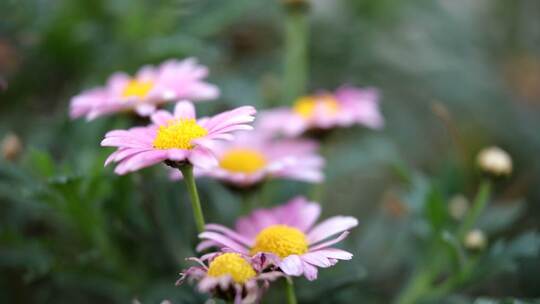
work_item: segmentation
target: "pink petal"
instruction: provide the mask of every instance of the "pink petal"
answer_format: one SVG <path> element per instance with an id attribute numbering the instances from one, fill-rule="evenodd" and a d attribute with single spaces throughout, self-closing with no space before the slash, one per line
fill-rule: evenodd
<path id="1" fill-rule="evenodd" d="M 318 269 L 314 266 L 306 262 L 303 262 L 304 272 L 304 276 L 310 281 L 317 279 L 318 271 Z"/>
<path id="2" fill-rule="evenodd" d="M 198 237 L 204 240 L 211 240 L 217 243 L 223 247 L 227 247 L 237 251 L 241 253 L 248 254 L 248 250 L 244 247 L 233 240 L 223 235 L 213 232 L 204 232 L 198 235 L 200 236 Z"/>
<path id="3" fill-rule="evenodd" d="M 196 247 L 196 251 L 199 252 L 200 252 L 212 247 L 219 247 L 221 246 L 217 243 L 213 241 L 209 240 L 204 240 L 206 241 L 201 241 Z"/>
<path id="4" fill-rule="evenodd" d="M 255 238 L 258 233 L 263 229 L 271 225 L 280 224 L 280 219 L 275 217 L 272 211 L 267 209 L 258 209 L 254 211 L 248 216 L 241 218 L 237 220 L 235 230 L 240 234 L 245 236 L 249 238 Z"/>
<path id="5" fill-rule="evenodd" d="M 204 227 L 209 231 L 214 231 L 222 233 L 226 236 L 248 247 L 254 246 L 253 245 L 253 240 L 247 238 L 224 226 L 216 224 L 208 224 Z"/>
<path id="6" fill-rule="evenodd" d="M 152 104 L 146 103 L 139 103 L 135 108 L 135 110 L 139 115 L 144 117 L 149 116 L 155 112 L 156 110 L 156 106 Z"/>
<path id="7" fill-rule="evenodd" d="M 314 253 L 312 254 L 322 255 L 329 259 L 349 260 L 352 259 L 353 255 L 352 253 L 340 249 L 334 248 L 327 248 L 322 250 L 310 251 L 309 255 L 310 254 Z M 304 254 L 303 257 L 305 256 Z"/>
<path id="8" fill-rule="evenodd" d="M 150 166 L 165 160 L 167 158 L 166 151 L 158 151 L 152 150 L 133 155 L 125 160 L 124 160 L 116 167 L 115 172 L 120 175 L 130 172 L 136 171 L 142 168 Z"/>
<path id="9" fill-rule="evenodd" d="M 330 246 L 341 241 L 347 237 L 349 233 L 348 231 L 345 231 L 336 238 L 322 243 L 317 244 L 316 246 L 310 247 L 310 251 L 316 251 Z"/>
<path id="10" fill-rule="evenodd" d="M 196 115 L 195 114 L 195 110 L 193 104 L 189 101 L 185 101 L 185 100 L 177 103 L 174 109 L 174 117 L 178 119 L 195 119 Z"/>
<path id="11" fill-rule="evenodd" d="M 168 150 L 167 151 L 168 159 L 170 160 L 177 161 L 181 161 L 185 160 L 187 156 L 190 153 L 186 150 L 178 149 L 170 149 Z"/>
<path id="12" fill-rule="evenodd" d="M 219 284 L 219 282 L 217 278 L 207 276 L 204 278 L 199 282 L 198 287 L 199 291 L 204 292 L 208 292 L 212 289 L 217 285 Z"/>
<path id="13" fill-rule="evenodd" d="M 152 114 L 151 116 L 151 120 L 155 125 L 159 125 L 162 126 L 167 125 L 169 121 L 173 120 L 175 118 L 167 111 L 163 110 L 159 110 Z"/>
<path id="14" fill-rule="evenodd" d="M 218 162 L 216 158 L 212 152 L 208 149 L 201 147 L 196 147 L 189 153 L 188 157 L 189 161 L 196 167 L 204 169 L 210 169 L 217 166 Z"/>
<path id="15" fill-rule="evenodd" d="M 333 265 L 328 259 L 325 255 L 317 251 L 313 252 L 309 252 L 302 255 L 302 260 L 311 264 L 322 268 L 326 268 L 331 266 Z"/>
<path id="16" fill-rule="evenodd" d="M 350 229 L 358 225 L 358 221 L 356 218 L 348 216 L 336 216 L 328 219 L 315 226 L 308 234 L 308 240 L 310 244 L 314 244 L 323 240 L 331 236 Z"/>
<path id="17" fill-rule="evenodd" d="M 302 197 L 298 197 L 291 200 L 286 206 L 291 206 L 285 211 L 285 215 L 290 215 L 290 220 L 284 223 L 298 228 L 303 231 L 309 230 L 318 218 L 320 214 L 321 210 L 320 205 L 316 203 L 308 202 L 306 198 Z"/>
<path id="18" fill-rule="evenodd" d="M 246 123 L 251 122 L 255 119 L 253 116 L 256 112 L 255 108 L 248 106 L 243 106 L 217 115 L 211 118 L 206 122 L 205 126 L 210 133 L 218 132 L 219 130 L 233 125 Z"/>
<path id="19" fill-rule="evenodd" d="M 279 266 L 280 268 L 285 274 L 293 276 L 301 276 L 304 270 L 303 263 L 301 259 L 298 255 L 291 255 L 282 260 Z"/>

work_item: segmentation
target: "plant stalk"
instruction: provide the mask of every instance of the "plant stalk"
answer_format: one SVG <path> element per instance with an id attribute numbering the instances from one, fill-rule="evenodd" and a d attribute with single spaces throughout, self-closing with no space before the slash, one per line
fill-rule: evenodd
<path id="1" fill-rule="evenodd" d="M 286 278 L 286 285 L 287 303 L 290 304 L 297 304 L 297 300 L 296 298 L 294 286 L 293 281 L 291 278 Z"/>
<path id="2" fill-rule="evenodd" d="M 285 23 L 285 46 L 283 95 L 285 101 L 289 103 L 306 93 L 308 73 L 308 22 L 307 13 L 308 9 L 307 5 L 285 5 L 286 12 Z"/>
<path id="3" fill-rule="evenodd" d="M 193 211 L 193 215 L 196 225 L 198 232 L 200 233 L 204 232 L 205 226 L 205 222 L 203 213 L 195 181 L 193 174 L 193 165 L 189 163 L 185 163 L 178 167 L 182 174 L 186 185 L 192 206 Z"/>

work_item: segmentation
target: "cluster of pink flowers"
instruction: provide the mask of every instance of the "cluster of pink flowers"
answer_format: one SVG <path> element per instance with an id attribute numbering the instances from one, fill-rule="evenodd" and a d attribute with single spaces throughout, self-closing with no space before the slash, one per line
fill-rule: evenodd
<path id="1" fill-rule="evenodd" d="M 181 61 L 170 60 L 157 67 L 143 67 L 134 78 L 120 72 L 111 76 L 106 86 L 86 91 L 72 99 L 70 113 L 72 118 L 85 117 L 89 119 L 117 112 L 132 111 L 149 119 L 149 124 L 124 130 L 114 130 L 107 133 L 100 145 L 117 148 L 106 160 L 105 165 L 116 162 L 115 172 L 121 175 L 154 165 L 163 163 L 175 169 L 190 165 L 196 177 L 205 176 L 245 191 L 268 180 L 277 178 L 316 183 L 323 182 L 324 158 L 318 154 L 319 142 L 299 137 L 311 131 L 326 130 L 358 124 L 373 128 L 382 128 L 383 120 L 378 107 L 378 91 L 344 86 L 333 93 L 325 92 L 299 98 L 292 107 L 264 111 L 254 129 L 251 124 L 255 119 L 256 110 L 250 106 L 243 106 L 209 117 L 197 118 L 192 100 L 216 99 L 219 95 L 218 87 L 204 81 L 209 69 L 196 63 L 193 58 Z M 319 268 L 333 267 L 339 260 L 350 260 L 353 254 L 332 246 L 346 238 L 350 230 L 358 225 L 357 219 L 349 216 L 336 216 L 315 224 L 321 213 L 321 206 L 300 196 L 276 207 L 253 210 L 249 215 L 239 218 L 234 229 L 218 224 L 208 224 L 200 228 L 198 251 L 211 251 L 199 257 L 188 258 L 199 264 L 183 271 L 178 282 L 196 281 L 200 291 L 239 303 L 252 303 L 258 301 L 271 282 L 281 277 L 303 276 L 309 280 L 316 280 Z M 168 102 L 176 102 L 172 112 L 157 108 Z M 176 170 L 171 172 L 171 179 L 182 179 L 182 174 Z M 194 177 L 185 175 L 186 185 Z"/>

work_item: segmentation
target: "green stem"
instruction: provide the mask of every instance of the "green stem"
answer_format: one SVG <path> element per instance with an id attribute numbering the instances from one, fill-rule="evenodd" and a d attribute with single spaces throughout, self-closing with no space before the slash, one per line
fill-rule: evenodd
<path id="1" fill-rule="evenodd" d="M 472 207 L 467 214 L 461 226 L 458 231 L 458 239 L 461 241 L 467 232 L 471 230 L 482 212 L 486 207 L 491 190 L 491 184 L 489 180 L 484 180 L 481 184 L 472 206 Z"/>
<path id="2" fill-rule="evenodd" d="M 410 304 L 417 303 L 418 300 L 427 296 L 443 295 L 451 291 L 459 283 L 462 278 L 461 276 L 468 271 L 460 270 L 464 273 L 458 273 L 456 276 L 435 287 L 433 285 L 433 280 L 438 276 L 442 269 L 443 264 L 440 260 L 442 257 L 436 248 L 430 251 L 434 254 L 427 255 L 433 257 L 431 262 L 425 267 L 416 272 L 412 277 L 410 282 L 397 299 L 395 303 L 402 304 Z M 486 207 L 491 190 L 491 185 L 489 181 L 485 180 L 481 184 L 472 206 L 459 229 L 457 235 L 457 241 L 461 241 L 466 233 L 472 228 L 483 211 Z"/>
<path id="3" fill-rule="evenodd" d="M 430 288 L 432 281 L 432 272 L 428 269 L 424 269 L 417 271 L 413 276 L 411 280 L 403 292 L 399 296 L 395 303 L 400 304 L 413 304 Z"/>
<path id="4" fill-rule="evenodd" d="M 428 260 L 421 266 L 416 269 L 405 288 L 400 293 L 393 303 L 400 304 L 414 304 L 432 289 L 434 279 L 438 277 L 440 273 L 443 269 L 445 264 L 445 257 L 439 250 L 440 245 L 436 242 L 430 245 L 425 256 Z"/>
<path id="5" fill-rule="evenodd" d="M 285 32 L 285 47 L 284 70 L 284 100 L 291 102 L 306 92 L 306 85 L 308 76 L 308 20 L 306 12 L 308 8 L 303 5 L 286 5 Z"/>
<path id="6" fill-rule="evenodd" d="M 193 174 L 193 165 L 188 163 L 180 165 L 179 169 L 182 173 L 190 198 L 192 206 L 194 219 L 195 220 L 197 229 L 199 233 L 203 232 L 205 228 L 205 222 L 203 213 L 200 202 L 198 193 Z"/>
<path id="7" fill-rule="evenodd" d="M 295 293 L 294 285 L 292 279 L 288 278 L 286 278 L 286 284 L 287 302 L 289 304 L 297 304 L 297 301 Z"/>

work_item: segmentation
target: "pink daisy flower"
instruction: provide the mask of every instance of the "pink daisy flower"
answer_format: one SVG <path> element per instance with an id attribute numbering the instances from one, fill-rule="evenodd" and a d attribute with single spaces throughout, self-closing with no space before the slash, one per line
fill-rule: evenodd
<path id="1" fill-rule="evenodd" d="M 305 96 L 298 99 L 292 107 L 284 107 L 264 112 L 259 115 L 259 122 L 258 127 L 271 132 L 281 133 L 286 136 L 298 136 L 309 130 L 326 130 L 338 127 L 347 127 L 357 124 L 363 125 L 371 128 L 378 129 L 383 126 L 384 120 L 380 112 L 379 105 L 379 95 L 377 90 L 372 88 L 362 89 L 349 86 L 338 88 L 334 93 L 329 93 L 325 92 L 310 96 Z"/>
<path id="2" fill-rule="evenodd" d="M 299 139 L 273 139 L 258 132 L 244 132 L 236 137 L 234 141 L 228 142 L 222 142 L 215 145 L 213 150 L 216 154 L 219 166 L 211 169 L 196 168 L 195 174 L 199 176 L 210 176 L 230 185 L 238 187 L 247 187 L 252 186 L 268 178 L 282 178 L 317 183 L 323 180 L 322 168 L 324 164 L 324 159 L 316 153 L 318 145 L 315 141 Z M 174 179 L 181 179 L 181 173 L 177 170 L 173 170 L 170 175 Z"/>
<path id="3" fill-rule="evenodd" d="M 116 151 L 107 158 L 105 165 L 114 162 L 119 163 L 114 172 L 120 175 L 165 161 L 171 164 L 189 162 L 196 167 L 211 168 L 218 164 L 211 147 L 216 140 L 229 140 L 233 139 L 231 132 L 241 130 L 249 130 L 253 128 L 248 123 L 254 120 L 255 109 L 250 106 L 244 106 L 207 118 L 196 119 L 194 106 L 191 102 L 183 101 L 176 104 L 173 114 L 163 110 L 156 111 L 151 117 L 152 124 L 145 127 L 137 127 L 126 130 L 114 130 L 107 133 L 100 145 L 104 146 L 117 147 Z"/>
<path id="4" fill-rule="evenodd" d="M 357 218 L 346 216 L 336 216 L 314 225 L 321 212 L 320 206 L 316 203 L 308 202 L 304 197 L 297 197 L 284 205 L 269 209 L 256 209 L 252 214 L 237 221 L 235 230 L 216 224 L 208 224 L 205 231 L 198 236 L 203 240 L 196 249 L 200 251 L 215 246 L 232 250 L 241 254 L 250 255 L 255 259 L 259 258 L 272 264 L 289 276 L 299 276 L 303 275 L 309 280 L 317 279 L 318 267 L 325 268 L 335 265 L 340 260 L 348 260 L 352 258 L 352 254 L 346 251 L 331 246 L 343 240 L 348 234 L 348 230 L 358 225 Z"/>
<path id="5" fill-rule="evenodd" d="M 168 60 L 157 67 L 149 66 L 143 66 L 133 78 L 122 72 L 115 73 L 108 80 L 106 86 L 87 90 L 72 98 L 70 106 L 70 116 L 74 119 L 84 116 L 89 120 L 105 115 L 118 112 L 133 110 L 141 116 L 148 116 L 153 113 L 158 105 L 168 102 L 177 101 L 181 99 L 198 100 L 216 99 L 220 93 L 217 87 L 204 81 L 208 74 L 208 70 L 205 66 L 199 65 L 195 59 L 190 58 L 181 61 L 177 60 Z"/>
<path id="6" fill-rule="evenodd" d="M 214 297 L 218 297 L 226 300 L 230 300 L 234 299 L 235 304 L 241 304 L 255 303 L 259 302 L 263 292 L 268 288 L 270 282 L 282 276 L 279 271 L 260 273 L 261 265 L 257 265 L 258 261 L 247 256 L 231 252 L 220 252 L 205 255 L 200 258 L 191 258 L 187 259 L 197 262 L 199 266 L 191 267 L 181 273 L 177 285 L 181 284 L 186 280 L 198 282 L 198 288 L 200 292 L 209 293 Z"/>

